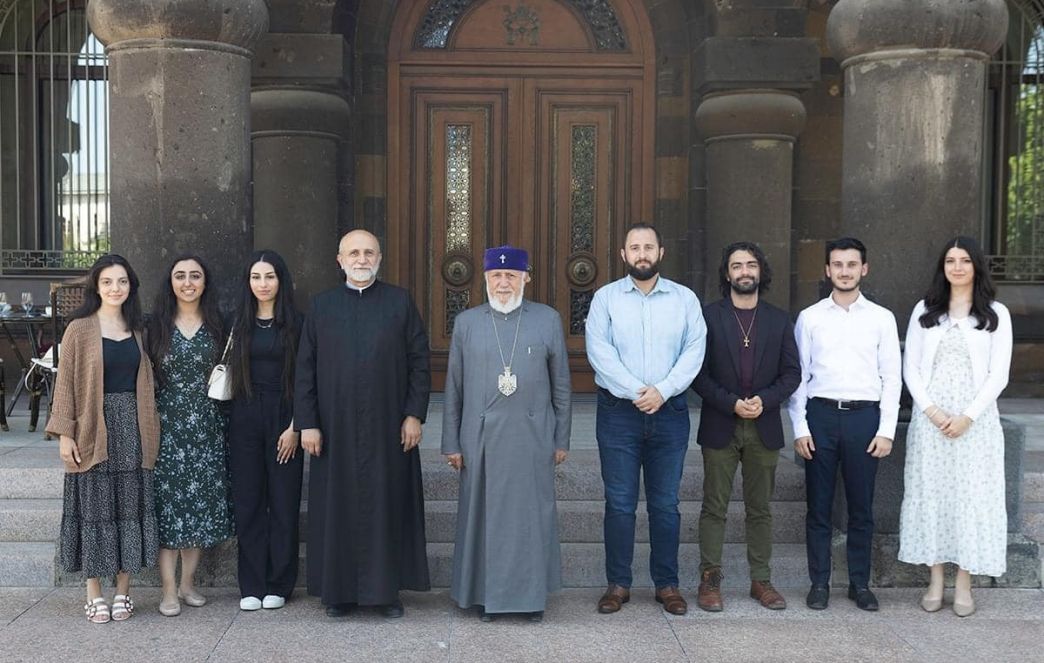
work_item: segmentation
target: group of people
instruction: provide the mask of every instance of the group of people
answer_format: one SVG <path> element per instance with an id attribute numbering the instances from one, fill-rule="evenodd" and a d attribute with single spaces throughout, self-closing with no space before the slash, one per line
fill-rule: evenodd
<path id="1" fill-rule="evenodd" d="M 430 392 L 429 343 L 421 317 L 408 291 L 377 279 L 382 256 L 376 236 L 358 229 L 341 238 L 337 256 L 346 283 L 316 296 L 306 318 L 294 307 L 292 278 L 278 253 L 259 251 L 248 262 L 235 315 L 227 322 L 219 316 L 204 262 L 197 257 L 179 257 L 147 323 L 142 318 L 135 273 L 122 257 L 106 255 L 90 270 L 86 302 L 66 329 L 49 432 L 58 435 L 67 472 L 61 535 L 62 564 L 87 576 L 87 618 L 95 623 L 130 617 L 129 574 L 160 561 L 164 615 L 206 603 L 192 581 L 200 549 L 238 535 L 241 609 L 280 608 L 296 585 L 298 517 L 304 453 L 310 454 L 306 586 L 333 618 L 373 605 L 389 618 L 405 614 L 399 591 L 430 589 L 419 449 Z M 868 266 L 864 244 L 850 237 L 827 243 L 825 273 L 833 292 L 796 319 L 762 299 L 773 277 L 763 251 L 750 241 L 724 247 L 719 273 L 722 299 L 702 307 L 694 291 L 659 274 L 665 247 L 656 227 L 639 223 L 629 228 L 620 255 L 628 274 L 595 292 L 586 321 L 585 344 L 598 388 L 596 434 L 605 493 L 604 538 L 607 587 L 597 604 L 598 613 L 615 613 L 629 601 L 640 478 L 644 479 L 655 600 L 673 615 L 688 612 L 678 579 L 679 489 L 690 435 L 689 388 L 703 399 L 697 439 L 703 455 L 703 501 L 699 520 L 700 580 L 696 601 L 702 610 L 722 611 L 722 552 L 727 511 L 737 467 L 741 468 L 751 597 L 768 609 L 784 609 L 787 602 L 771 582 L 772 518 L 769 504 L 784 436 L 781 412 L 786 405 L 806 474 L 809 608 L 827 608 L 831 567 L 832 502 L 839 469 L 847 496 L 849 597 L 865 611 L 879 608 L 869 585 L 874 483 L 878 461 L 892 452 L 903 373 L 915 405 L 908 438 L 899 560 L 931 568 L 923 609 L 942 608 L 945 562 L 958 565 L 953 611 L 962 616 L 974 612 L 970 574 L 1003 575 L 1005 568 L 1004 442 L 995 403 L 1007 380 L 1012 344 L 1010 315 L 995 298 L 982 249 L 971 238 L 957 237 L 942 250 L 932 284 L 913 312 L 902 357 L 894 315 L 859 293 Z M 483 262 L 487 301 L 455 316 L 446 373 L 441 452 L 460 478 L 450 597 L 486 622 L 506 612 L 541 621 L 548 595 L 561 587 L 561 557 L 555 496 L 555 467 L 568 457 L 571 420 L 570 368 L 562 322 L 557 310 L 524 298 L 530 265 L 526 251 L 507 245 L 486 250 Z M 231 371 L 231 409 L 207 398 L 207 374 L 220 361 Z M 111 606 L 100 593 L 102 576 L 117 577 Z"/>
<path id="2" fill-rule="evenodd" d="M 169 265 L 169 284 L 161 288 L 148 320 L 142 315 L 137 274 L 125 258 L 111 253 L 98 259 L 87 276 L 85 302 L 72 315 L 64 333 L 48 432 L 58 437 L 65 474 L 59 557 L 64 570 L 83 573 L 87 580 L 86 618 L 93 623 L 128 620 L 135 608 L 129 593 L 130 574 L 158 564 L 163 587 L 159 610 L 165 616 L 178 616 L 184 603 L 198 608 L 208 601 L 194 584 L 202 551 L 238 535 L 238 577 L 244 610 L 281 607 L 296 585 L 298 562 L 298 524 L 303 462 L 291 419 L 296 356 L 302 320 L 294 304 L 292 278 L 282 258 L 273 251 L 255 252 L 243 269 L 236 310 L 228 320 L 219 311 L 216 286 L 204 260 L 194 255 L 179 256 Z M 231 367 L 231 400 L 227 405 L 208 398 L 208 377 L 219 361 Z M 103 597 L 99 578 L 116 576 L 112 604 Z"/>

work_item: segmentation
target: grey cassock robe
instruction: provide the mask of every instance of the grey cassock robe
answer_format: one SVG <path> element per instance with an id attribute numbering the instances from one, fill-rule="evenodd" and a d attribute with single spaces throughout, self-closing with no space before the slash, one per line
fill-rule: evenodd
<path id="1" fill-rule="evenodd" d="M 407 414 L 425 420 L 430 392 L 429 348 L 425 327 L 407 290 L 378 281 L 361 292 L 343 285 L 316 295 L 302 331 L 295 375 L 294 429 L 320 428 L 324 439 L 319 457 L 309 457 L 307 557 L 307 593 L 320 597 L 324 605 L 347 603 L 378 605 L 393 603 L 400 589 L 429 590 L 420 451 L 402 452 L 400 427 Z"/>
<path id="2" fill-rule="evenodd" d="M 463 312 L 455 319 L 445 389 L 442 453 L 463 453 L 464 467 L 461 471 L 451 596 L 462 608 L 481 604 L 487 612 L 532 612 L 544 610 L 547 594 L 561 587 L 560 552 L 554 482 L 554 450 L 568 449 L 571 423 L 571 391 L 568 359 L 561 319 L 554 308 L 524 300 L 522 306 L 506 316 L 495 312 L 486 304 Z M 493 329 L 495 320 L 504 356 L 518 380 L 517 392 L 507 397 L 498 391 L 497 377 L 504 370 Z M 520 311 L 522 316 L 514 360 L 509 358 Z"/>

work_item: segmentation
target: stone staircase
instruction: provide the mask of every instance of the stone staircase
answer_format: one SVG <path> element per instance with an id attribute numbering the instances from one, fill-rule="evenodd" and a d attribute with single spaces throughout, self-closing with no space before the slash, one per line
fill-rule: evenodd
<path id="1" fill-rule="evenodd" d="M 57 444 L 34 437 L 30 445 L 7 449 L 0 443 L 0 586 L 37 586 L 78 585 L 83 581 L 78 574 L 65 574 L 56 567 L 55 546 L 61 515 L 62 470 L 57 457 Z M 593 447 L 593 417 L 581 416 L 573 439 L 590 433 L 590 440 L 578 440 L 567 462 L 555 471 L 563 558 L 563 580 L 567 587 L 596 587 L 604 584 L 604 560 L 602 544 L 602 490 L 597 450 Z M 422 446 L 429 562 L 434 587 L 450 585 L 458 478 L 437 453 L 437 438 L 428 426 L 437 427 L 440 417 L 435 416 L 425 428 L 426 443 Z M 789 449 L 781 456 L 772 508 L 774 516 L 773 581 L 780 587 L 806 587 L 807 575 L 804 542 L 804 478 Z M 702 495 L 702 462 L 698 447 L 690 447 L 681 486 L 682 524 L 680 558 L 681 581 L 684 588 L 696 587 L 698 563 L 697 523 Z M 1019 541 L 1044 541 L 1044 451 L 1032 451 L 1027 454 L 1021 513 L 1023 533 Z M 737 474 L 727 529 L 724 557 L 727 586 L 744 587 L 748 577 L 744 541 L 740 478 Z M 199 574 L 200 584 L 212 586 L 235 586 L 235 542 L 226 543 L 205 555 Z M 635 586 L 648 586 L 648 532 L 644 502 L 639 504 L 634 569 Z M 910 584 L 909 575 L 895 575 L 887 570 L 896 565 L 894 551 L 878 550 L 884 572 L 875 574 L 880 585 Z M 1000 579 L 1003 586 L 1040 586 L 1040 568 L 1026 572 L 1024 563 L 1011 578 Z M 159 584 L 155 570 L 149 570 L 134 581 L 141 584 Z M 308 514 L 307 479 L 301 513 L 303 533 Z M 843 555 L 843 548 L 835 547 L 835 564 Z M 835 581 L 845 583 L 844 573 L 835 573 Z M 305 548 L 302 542 L 302 580 Z"/>

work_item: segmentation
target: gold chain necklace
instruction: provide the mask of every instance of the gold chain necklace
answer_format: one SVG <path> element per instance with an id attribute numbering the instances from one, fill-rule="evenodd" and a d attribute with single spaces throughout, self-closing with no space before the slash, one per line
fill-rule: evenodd
<path id="1" fill-rule="evenodd" d="M 733 312 L 743 337 L 743 348 L 750 348 L 750 334 L 752 331 L 756 318 L 757 308 L 755 307 L 750 324 L 745 331 L 739 317 L 734 307 Z"/>

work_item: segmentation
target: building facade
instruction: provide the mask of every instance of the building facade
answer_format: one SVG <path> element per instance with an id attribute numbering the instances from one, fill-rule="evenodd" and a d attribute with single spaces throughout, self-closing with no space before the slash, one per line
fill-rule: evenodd
<path id="1" fill-rule="evenodd" d="M 1015 394 L 1041 394 L 1044 361 L 1044 4 L 1036 0 L 268 0 L 0 0 L 0 270 L 10 290 L 70 273 L 109 247 L 128 256 L 153 292 L 174 254 L 200 251 L 228 282 L 254 247 L 278 248 L 288 259 L 306 296 L 336 282 L 335 247 L 339 233 L 357 226 L 375 231 L 385 247 L 382 277 L 412 289 L 429 327 L 437 376 L 444 362 L 454 315 L 483 299 L 480 258 L 483 247 L 511 242 L 531 251 L 534 278 L 526 295 L 556 307 L 563 314 L 578 388 L 591 386 L 583 351 L 583 321 L 593 290 L 624 272 L 617 253 L 626 227 L 638 219 L 655 222 L 666 238 L 664 273 L 691 286 L 705 299 L 716 298 L 719 249 L 735 239 L 755 239 L 765 248 L 776 274 L 769 300 L 797 312 L 820 295 L 824 241 L 842 234 L 858 235 L 869 247 L 868 293 L 893 310 L 902 327 L 925 286 L 941 243 L 958 232 L 981 238 L 1016 324 Z"/>

